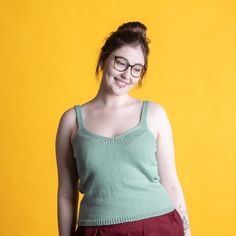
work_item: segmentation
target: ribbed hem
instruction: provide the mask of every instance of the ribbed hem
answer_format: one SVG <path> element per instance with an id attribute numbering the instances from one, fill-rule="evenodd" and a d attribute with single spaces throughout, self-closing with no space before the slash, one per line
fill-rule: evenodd
<path id="1" fill-rule="evenodd" d="M 78 220 L 78 225 L 81 226 L 96 226 L 107 225 L 123 223 L 127 222 L 131 222 L 137 220 L 139 220 L 155 216 L 159 216 L 170 212 L 174 210 L 176 208 L 170 207 L 169 208 L 165 208 L 161 210 L 157 211 L 140 214 L 133 216 L 122 216 L 114 218 L 92 219 L 94 220 Z"/>

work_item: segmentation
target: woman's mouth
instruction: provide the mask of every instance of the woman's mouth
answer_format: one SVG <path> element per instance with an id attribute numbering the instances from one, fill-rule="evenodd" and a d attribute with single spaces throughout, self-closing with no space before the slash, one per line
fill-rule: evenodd
<path id="1" fill-rule="evenodd" d="M 128 83 L 121 81 L 114 77 L 115 80 L 117 85 L 120 87 L 124 88 L 125 87 L 129 84 Z"/>

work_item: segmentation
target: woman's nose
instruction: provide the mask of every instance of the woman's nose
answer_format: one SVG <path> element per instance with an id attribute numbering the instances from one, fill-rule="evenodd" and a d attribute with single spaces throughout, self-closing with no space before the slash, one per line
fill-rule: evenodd
<path id="1" fill-rule="evenodd" d="M 130 66 L 124 71 L 123 71 L 121 75 L 123 76 L 121 77 L 125 77 L 123 78 L 127 79 L 131 78 L 131 67 Z"/>

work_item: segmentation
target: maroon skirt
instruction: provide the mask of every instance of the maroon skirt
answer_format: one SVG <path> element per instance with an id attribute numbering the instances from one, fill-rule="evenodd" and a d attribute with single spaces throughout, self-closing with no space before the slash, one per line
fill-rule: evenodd
<path id="1" fill-rule="evenodd" d="M 75 233 L 75 236 L 184 236 L 184 230 L 182 221 L 180 216 L 176 209 L 168 213 L 162 215 L 139 220 L 135 221 L 116 224 L 109 225 L 95 226 L 78 226 Z"/>

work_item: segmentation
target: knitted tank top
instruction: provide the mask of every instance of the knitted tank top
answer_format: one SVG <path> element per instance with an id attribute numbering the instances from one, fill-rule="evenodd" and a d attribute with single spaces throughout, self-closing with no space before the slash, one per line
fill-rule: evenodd
<path id="1" fill-rule="evenodd" d="M 96 134 L 86 129 L 83 124 L 83 117 L 80 104 L 74 106 L 76 114 L 78 129 L 76 134 L 72 141 L 73 155 L 76 161 L 79 177 L 79 191 L 84 195 L 80 203 L 78 225 L 85 226 L 93 226 L 108 225 L 138 220 L 161 215 L 169 212 L 175 209 L 165 189 L 160 183 L 160 178 L 158 172 L 156 154 L 157 149 L 155 137 L 148 128 L 146 119 L 149 101 L 145 100 L 142 107 L 141 117 L 138 125 L 115 137 L 107 137 Z"/>

